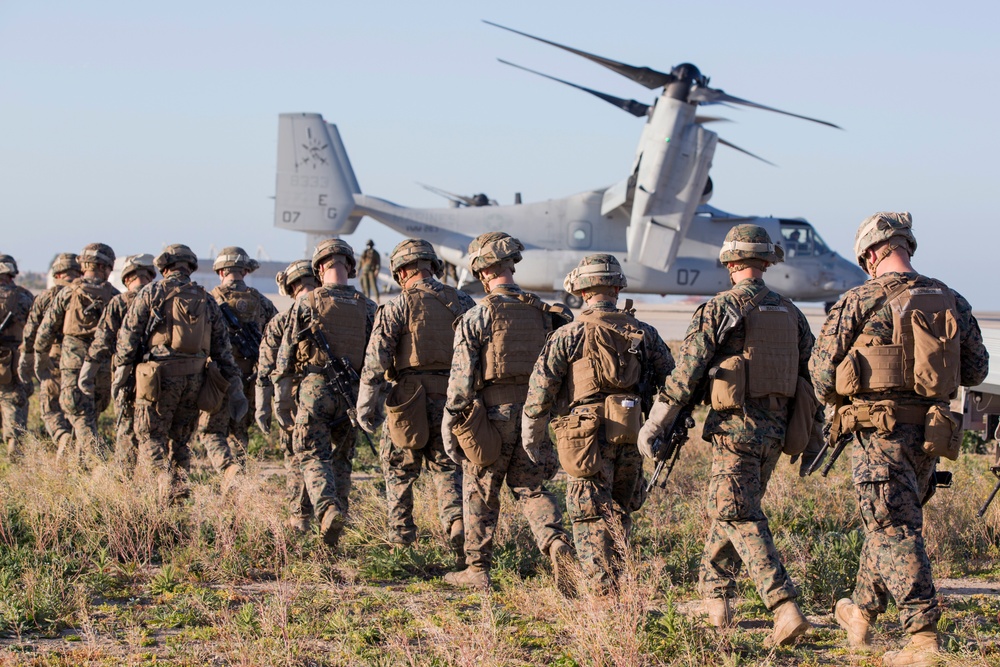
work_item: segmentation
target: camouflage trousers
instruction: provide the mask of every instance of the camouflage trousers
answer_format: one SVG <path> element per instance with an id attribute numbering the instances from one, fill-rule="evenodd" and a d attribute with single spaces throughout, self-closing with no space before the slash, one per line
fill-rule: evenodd
<path id="1" fill-rule="evenodd" d="M 380 454 L 386 486 L 390 525 L 398 542 L 411 545 L 416 539 L 417 529 L 413 517 L 413 486 L 424 467 L 428 470 L 436 488 L 440 521 L 446 536 L 450 530 L 452 523 L 463 519 L 462 496 L 462 469 L 445 454 L 441 433 L 441 423 L 446 399 L 426 399 L 429 434 L 428 442 L 422 448 L 414 449 L 392 441 L 388 434 L 388 428 L 383 427 Z"/>
<path id="2" fill-rule="evenodd" d="M 378 279 L 378 271 L 362 271 L 359 279 L 361 290 L 365 296 L 377 303 L 379 302 Z"/>
<path id="3" fill-rule="evenodd" d="M 139 442 L 139 465 L 151 467 L 154 472 L 167 473 L 176 478 L 190 466 L 190 453 L 188 443 L 198 421 L 199 413 L 197 399 L 202 385 L 204 373 L 160 377 L 160 397 L 155 403 L 136 398 L 134 420 L 136 436 Z"/>
<path id="4" fill-rule="evenodd" d="M 355 449 L 355 431 L 347 417 L 348 402 L 329 387 L 325 377 L 312 372 L 304 378 L 299 386 L 298 403 L 292 437 L 293 450 L 300 467 L 306 489 L 317 519 L 321 519 L 329 509 L 337 511 L 346 518 L 348 511 L 352 466 Z"/>
<path id="5" fill-rule="evenodd" d="M 479 467 L 467 461 L 463 462 L 464 478 L 464 512 L 466 561 L 469 566 L 490 569 L 493 559 L 493 539 L 500 512 L 500 492 L 505 481 L 528 522 L 540 552 L 546 553 L 554 540 L 570 541 L 562 525 L 562 515 L 554 495 L 543 483 L 555 475 L 557 468 L 555 457 L 546 465 L 537 465 L 529 459 L 520 442 L 520 426 L 523 404 L 517 403 L 489 407 L 488 414 L 490 421 L 501 436 L 501 455 L 491 466 Z"/>
<path id="6" fill-rule="evenodd" d="M 109 405 L 111 397 L 111 381 L 110 364 L 104 364 L 95 378 L 95 393 L 92 399 L 81 392 L 78 386 L 80 368 L 61 368 L 60 372 L 61 378 L 60 405 L 65 416 L 72 427 L 78 454 L 89 453 L 104 455 L 106 448 L 99 438 L 98 429 L 98 417 Z M 60 455 L 66 449 L 60 446 Z"/>
<path id="7" fill-rule="evenodd" d="M 139 442 L 135 430 L 134 416 L 135 412 L 133 405 L 116 405 L 116 424 L 115 457 L 116 461 L 128 470 L 134 468 L 137 462 L 138 446 Z"/>
<path id="8" fill-rule="evenodd" d="M 63 413 L 60 403 L 60 388 L 59 381 L 54 379 L 40 381 L 39 404 L 41 418 L 47 432 L 56 445 L 64 448 L 71 444 L 73 436 L 73 427 Z"/>
<path id="9" fill-rule="evenodd" d="M 238 446 L 234 447 L 234 438 L 230 437 L 230 402 L 228 397 L 223 400 L 221 408 L 215 413 L 201 412 L 197 424 L 198 441 L 205 447 L 207 457 L 216 471 L 221 472 L 231 465 L 238 464 L 245 454 L 245 447 L 241 451 Z M 240 456 L 234 453 L 234 449 L 244 455 Z"/>
<path id="10" fill-rule="evenodd" d="M 584 574 L 594 586 L 607 587 L 614 583 L 619 568 L 620 558 L 617 539 L 627 540 L 631 530 L 631 513 L 638 510 L 645 499 L 642 472 L 643 459 L 636 445 L 615 445 L 606 441 L 601 428 L 599 438 L 601 461 L 599 470 L 591 477 L 581 478 L 569 476 L 566 489 L 567 512 L 571 521 L 576 552 Z"/>
<path id="11" fill-rule="evenodd" d="M 701 562 L 699 587 L 701 596 L 708 598 L 734 597 L 736 588 L 735 580 L 744 564 L 764 603 L 772 610 L 782 602 L 797 597 L 797 592 L 782 563 L 761 505 L 769 480 L 782 453 L 782 440 L 764 436 L 761 443 L 742 443 L 723 435 L 713 435 L 713 457 L 707 507 L 711 522 Z"/>
<path id="12" fill-rule="evenodd" d="M 8 455 L 13 455 L 17 453 L 20 439 L 27 427 L 28 401 L 30 394 L 29 387 L 20 383 L 15 377 L 11 383 L 0 386 L 0 421 L 2 421 L 2 432 Z"/>
<path id="13" fill-rule="evenodd" d="M 307 492 L 301 468 L 301 464 L 294 451 L 292 430 L 287 430 L 279 428 L 279 442 L 284 454 L 284 464 L 286 472 L 286 496 L 290 515 L 294 518 L 308 519 L 312 514 L 313 508 Z"/>
<path id="14" fill-rule="evenodd" d="M 853 455 L 853 477 L 865 531 L 865 541 L 861 555 L 853 600 L 860 608 L 873 613 L 885 612 L 889 594 L 894 598 L 903 628 L 911 634 L 928 627 L 935 627 L 940 616 L 935 587 L 922 533 L 923 521 L 922 505 L 930 490 L 937 459 L 927 455 L 922 451 L 923 425 L 897 424 L 890 434 L 880 435 L 872 428 L 857 433 L 860 445 L 855 445 Z"/>

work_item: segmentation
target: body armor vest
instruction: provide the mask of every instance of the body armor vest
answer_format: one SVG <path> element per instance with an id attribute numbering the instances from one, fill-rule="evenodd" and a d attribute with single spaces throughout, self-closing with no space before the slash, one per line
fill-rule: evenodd
<path id="1" fill-rule="evenodd" d="M 960 384 L 960 366 L 961 356 L 957 304 L 952 290 L 940 283 L 917 287 L 910 280 L 899 286 L 887 286 L 888 300 L 892 313 L 892 343 L 884 344 L 868 334 L 860 336 L 837 369 L 837 392 L 846 396 L 867 392 L 898 390 L 912 391 L 920 396 L 945 401 L 954 396 Z"/>
<path id="2" fill-rule="evenodd" d="M 208 305 L 209 296 L 203 288 L 195 283 L 189 282 L 177 286 L 170 290 L 159 306 L 158 311 L 163 320 L 154 330 L 150 340 L 150 347 L 165 346 L 177 354 L 207 356 L 210 352 L 212 330 Z"/>
<path id="3" fill-rule="evenodd" d="M 570 402 L 574 405 L 589 397 L 602 394 L 633 392 L 641 378 L 643 361 L 640 357 L 640 347 L 645 336 L 636 319 L 628 313 L 621 311 L 614 312 L 587 310 L 582 313 L 578 320 L 584 324 L 584 341 L 582 357 L 571 364 L 567 380 L 567 389 Z"/>
<path id="4" fill-rule="evenodd" d="M 758 398 L 773 396 L 791 398 L 795 393 L 798 377 L 799 359 L 798 336 L 798 319 L 793 306 L 783 298 L 780 305 L 761 305 L 749 312 L 745 319 L 745 338 L 743 355 L 746 365 L 747 397 Z"/>
<path id="5" fill-rule="evenodd" d="M 91 338 L 94 334 L 99 321 L 104 310 L 117 291 L 111 284 L 106 281 L 96 284 L 83 280 L 68 287 L 71 291 L 63 325 L 63 334 L 81 338 Z"/>
<path id="6" fill-rule="evenodd" d="M 424 283 L 403 290 L 400 298 L 405 300 L 409 314 L 407 329 L 400 338 L 395 355 L 395 364 L 397 372 L 410 368 L 420 370 L 450 370 L 454 347 L 453 342 L 454 338 L 453 323 L 463 310 L 459 302 L 457 290 L 446 285 L 439 291 Z"/>
<path id="7" fill-rule="evenodd" d="M 0 290 L 0 323 L 10 314 L 17 308 L 21 290 L 12 284 L 9 289 Z M 0 341 L 9 341 L 14 344 L 19 344 L 23 338 L 23 333 L 26 323 L 26 318 L 18 318 L 15 314 L 0 336 Z"/>
<path id="8" fill-rule="evenodd" d="M 218 303 L 226 303 L 233 311 L 241 324 L 253 323 L 259 325 L 261 318 L 261 301 L 259 296 L 256 292 L 245 286 L 238 285 L 217 286 L 210 292 Z"/>
<path id="9" fill-rule="evenodd" d="M 364 297 L 359 292 L 349 296 L 344 296 L 331 294 L 320 288 L 309 293 L 307 297 L 311 313 L 312 323 L 324 336 L 335 357 L 347 357 L 355 371 L 360 371 L 363 364 L 366 345 L 367 321 L 367 309 Z M 306 339 L 299 342 L 299 357 L 308 365 L 323 367 L 328 361 L 323 350 L 318 349 L 310 340 Z M 318 298 L 318 292 L 323 292 L 322 298 Z"/>
<path id="10" fill-rule="evenodd" d="M 495 289 L 481 301 L 490 310 L 492 317 L 492 331 L 482 352 L 483 378 L 484 383 L 526 384 L 536 361 L 544 345 L 547 335 L 552 329 L 551 319 L 545 309 L 545 304 L 534 294 L 509 292 L 499 289 Z M 503 300 L 500 295 L 515 297 L 515 301 Z"/>

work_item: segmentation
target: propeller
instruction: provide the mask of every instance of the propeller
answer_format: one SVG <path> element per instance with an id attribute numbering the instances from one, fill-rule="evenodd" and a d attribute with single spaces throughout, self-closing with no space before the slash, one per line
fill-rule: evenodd
<path id="1" fill-rule="evenodd" d="M 477 203 L 477 199 L 481 197 L 491 206 L 497 205 L 497 201 L 490 199 L 486 199 L 485 195 L 469 196 L 460 195 L 443 190 L 439 188 L 418 182 L 417 184 L 429 191 L 445 198 L 455 203 L 459 206 L 476 207 L 485 205 L 481 203 Z"/>
<path id="2" fill-rule="evenodd" d="M 777 113 L 825 125 L 837 129 L 844 129 L 839 126 L 830 122 L 781 110 L 730 95 L 719 89 L 695 86 L 692 90 L 689 97 L 689 101 L 705 104 L 727 103 L 741 105 Z"/>
<path id="3" fill-rule="evenodd" d="M 614 96 L 539 72 L 523 66 L 498 58 L 499 62 L 569 86 L 591 94 L 637 117 L 643 117 L 647 115 L 651 105 L 644 104 L 633 99 L 625 99 Z"/>

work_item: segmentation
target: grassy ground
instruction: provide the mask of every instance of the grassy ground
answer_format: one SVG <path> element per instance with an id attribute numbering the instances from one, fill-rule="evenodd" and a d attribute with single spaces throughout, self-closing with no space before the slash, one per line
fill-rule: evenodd
<path id="1" fill-rule="evenodd" d="M 315 533 L 302 537 L 286 529 L 282 479 L 272 451 L 259 439 L 246 476 L 224 496 L 215 475 L 200 467 L 192 473 L 190 499 L 174 507 L 159 501 L 152 480 L 130 476 L 113 464 L 95 464 L 86 470 L 57 463 L 48 442 L 34 438 L 18 463 L 0 462 L 0 664 L 63 665 L 613 665 L 880 665 L 883 650 L 904 642 L 894 610 L 879 619 L 875 651 L 852 654 L 829 612 L 834 602 L 851 590 L 862 539 L 845 457 L 828 479 L 800 479 L 787 459 L 780 464 L 764 502 L 779 546 L 816 629 L 794 646 L 771 651 L 763 647 L 771 619 L 748 581 L 742 581 L 738 628 L 720 634 L 705 627 L 693 613 L 699 556 L 708 523 L 703 505 L 709 467 L 708 446 L 694 438 L 685 449 L 667 491 L 655 491 L 638 515 L 619 597 L 563 599 L 554 588 L 547 560 L 536 551 L 527 526 L 508 494 L 498 531 L 494 592 L 471 594 L 449 588 L 440 579 L 453 563 L 437 521 L 432 486 L 421 482 L 416 493 L 416 516 L 422 534 L 413 549 L 391 552 L 382 484 L 370 452 L 360 448 L 356 469 L 362 473 L 352 489 L 351 522 L 337 554 L 329 554 Z M 999 561 L 1000 507 L 979 521 L 974 513 L 992 486 L 985 455 L 968 455 L 948 466 L 955 474 L 954 488 L 940 491 L 927 508 L 927 544 L 937 577 L 995 578 Z M 966 594 L 943 597 L 946 658 L 954 665 L 1000 665 L 1000 596 Z M 552 482 L 561 497 L 565 483 Z"/>

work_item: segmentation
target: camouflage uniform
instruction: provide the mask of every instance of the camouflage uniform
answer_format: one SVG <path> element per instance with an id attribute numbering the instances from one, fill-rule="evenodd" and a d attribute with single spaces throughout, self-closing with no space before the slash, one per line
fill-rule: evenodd
<path id="1" fill-rule="evenodd" d="M 30 292 L 11 282 L 7 284 L 0 284 L 0 323 L 10 315 L 10 319 L 0 336 L 0 418 L 3 436 L 9 456 L 16 453 L 19 439 L 27 426 L 28 400 L 33 390 L 33 384 L 22 383 L 18 375 L 18 348 L 22 341 L 22 335 L 32 309 L 33 297 Z M 9 275 L 17 275 L 16 264 L 8 256 L 0 256 L 0 266 L 13 266 L 13 271 L 4 271 Z"/>
<path id="2" fill-rule="evenodd" d="M 35 343 L 36 369 L 45 364 L 51 349 L 61 337 L 61 357 L 58 364 L 60 375 L 60 404 L 73 428 L 78 452 L 88 451 L 96 453 L 102 448 L 98 443 L 97 418 L 107 407 L 111 398 L 111 379 L 110 366 L 106 365 L 98 370 L 93 398 L 82 393 L 78 387 L 79 376 L 100 318 L 113 297 L 120 293 L 117 289 L 101 278 L 84 276 L 69 287 L 59 292 L 46 312 L 37 333 Z M 74 320 L 82 324 L 74 326 Z M 81 253 L 81 263 L 85 259 Z M 92 308 L 97 311 L 86 312 Z M 93 294 L 100 295 L 92 299 Z"/>
<path id="3" fill-rule="evenodd" d="M 937 459 L 923 452 L 924 432 L 923 425 L 898 423 L 887 434 L 870 427 L 857 431 L 852 455 L 853 477 L 866 536 L 852 600 L 864 611 L 874 615 L 885 611 L 889 594 L 895 599 L 902 625 L 910 634 L 936 626 L 940 613 L 922 533 L 923 520 L 922 505 L 931 491 Z M 893 315 L 886 297 L 901 286 L 939 288 L 944 284 L 916 273 L 885 273 L 846 293 L 830 311 L 809 363 L 816 392 L 827 404 L 837 403 L 836 368 L 861 336 L 871 336 L 876 345 L 892 343 Z M 973 387 L 985 379 L 988 369 L 988 357 L 977 322 L 966 299 L 955 293 L 961 349 L 960 384 Z M 927 407 L 935 402 L 909 391 L 899 389 L 853 395 L 854 405 L 890 400 L 900 405 Z"/>
<path id="4" fill-rule="evenodd" d="M 409 544 L 415 541 L 417 529 L 413 519 L 413 485 L 420 474 L 422 466 L 426 466 L 437 489 L 439 515 L 444 531 L 448 533 L 455 521 L 462 521 L 462 482 L 461 467 L 451 460 L 445 452 L 441 436 L 441 423 L 443 415 L 449 368 L 401 367 L 405 360 L 399 358 L 403 336 L 427 331 L 425 320 L 416 318 L 410 310 L 410 298 L 417 298 L 429 291 L 438 299 L 449 302 L 452 316 L 458 316 L 476 305 L 474 300 L 463 292 L 443 285 L 433 278 L 427 278 L 403 289 L 404 293 L 379 308 L 361 376 L 362 385 L 367 385 L 367 391 L 378 395 L 386 378 L 391 378 L 396 392 L 403 396 L 412 396 L 421 384 L 425 390 L 429 440 L 425 443 L 394 443 L 390 437 L 382 437 L 380 456 L 385 478 L 391 526 L 398 544 Z M 450 348 L 450 336 L 444 346 Z M 446 328 L 451 332 L 450 319 Z M 385 426 L 382 431 L 387 434 L 389 429 Z"/>
<path id="5" fill-rule="evenodd" d="M 554 457 L 543 464 L 533 463 L 520 444 L 522 412 L 525 399 L 501 401 L 485 400 L 489 422 L 499 433 L 501 444 L 500 457 L 492 465 L 480 467 L 467 460 L 463 462 L 465 543 L 466 561 L 470 568 L 489 572 L 493 559 L 493 538 L 500 511 L 500 492 L 505 481 L 521 508 L 541 552 L 548 555 L 554 542 L 561 541 L 568 544 L 569 539 L 562 525 L 561 513 L 553 493 L 543 483 L 553 477 L 559 465 Z M 466 410 L 483 392 L 482 381 L 485 364 L 482 354 L 493 333 L 493 317 L 489 307 L 481 303 L 465 313 L 456 325 L 455 346 L 448 388 L 446 410 L 456 415 Z M 519 295 L 529 295 L 513 283 L 493 289 L 489 297 L 501 302 L 516 303 Z M 511 386 L 527 392 L 527 376 L 522 384 Z"/>
<path id="6" fill-rule="evenodd" d="M 631 513 L 639 509 L 644 499 L 642 457 L 634 444 L 614 444 L 608 441 L 603 425 L 597 432 L 601 463 L 598 473 L 587 477 L 570 476 L 567 485 L 567 509 L 572 523 L 575 547 L 585 575 L 596 585 L 606 587 L 613 583 L 616 567 L 615 530 L 622 530 L 627 537 L 631 527 Z M 583 358 L 587 319 L 594 315 L 620 313 L 613 299 L 598 300 L 582 312 L 578 320 L 557 330 L 548 338 L 531 375 L 528 394 L 524 407 L 524 417 L 546 419 L 553 410 L 562 415 L 579 406 L 603 406 L 605 397 L 615 393 L 636 392 L 636 387 L 613 389 L 607 387 L 578 401 L 569 396 L 573 364 Z M 654 327 L 630 317 L 629 324 L 643 333 L 641 365 L 651 369 L 650 387 L 661 385 L 674 366 L 673 357 Z"/>
<path id="7" fill-rule="evenodd" d="M 374 245 L 370 240 L 366 248 L 362 253 L 360 258 L 361 288 L 365 296 L 376 301 L 380 300 L 378 285 L 378 277 L 381 266 L 381 257 L 379 252 L 374 249 Z"/>
<path id="8" fill-rule="evenodd" d="M 154 402 L 137 396 L 135 403 L 135 429 L 139 444 L 140 465 L 148 465 L 161 474 L 161 486 L 168 478 L 175 484 L 191 462 L 188 443 L 199 417 L 198 399 L 206 376 L 205 365 L 209 355 L 226 379 L 240 378 L 240 372 L 233 358 L 226 326 L 215 302 L 181 270 L 173 270 L 174 261 L 189 261 L 196 270 L 196 258 L 187 247 L 174 245 L 169 247 L 157 260 L 157 267 L 166 273 L 163 280 L 148 285 L 141 290 L 127 312 L 118 337 L 116 353 L 113 360 L 116 376 L 127 371 L 139 361 L 138 352 L 148 349 L 148 360 L 162 365 L 158 399 Z M 204 312 L 196 323 L 207 328 L 207 349 L 185 354 L 176 350 L 170 323 L 170 310 L 174 297 L 182 289 L 198 297 L 204 295 Z M 228 446 L 225 451 L 209 450 L 208 455 L 216 470 L 227 466 Z M 163 320 L 147 335 L 147 328 L 155 313 Z"/>

